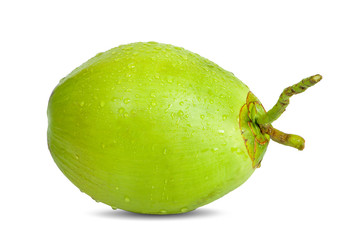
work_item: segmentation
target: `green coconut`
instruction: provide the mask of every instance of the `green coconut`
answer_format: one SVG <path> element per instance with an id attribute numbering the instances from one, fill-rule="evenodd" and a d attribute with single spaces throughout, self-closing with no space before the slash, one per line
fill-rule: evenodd
<path id="1" fill-rule="evenodd" d="M 304 139 L 296 135 L 282 133 L 272 127 L 271 123 L 278 118 L 288 105 L 289 97 L 301 92 L 322 79 L 320 75 L 311 76 L 284 90 L 277 103 L 270 111 L 266 112 L 260 102 L 244 83 L 239 80 L 234 74 L 223 69 L 214 63 L 196 54 L 179 47 L 152 42 L 144 43 L 139 42 L 120 46 L 99 54 L 77 68 L 59 82 L 50 97 L 48 108 L 48 146 L 55 163 L 72 183 L 95 200 L 117 208 L 132 212 L 148 214 L 173 214 L 187 212 L 216 200 L 244 183 L 259 166 L 266 150 L 270 139 L 302 150 L 304 146 Z"/>

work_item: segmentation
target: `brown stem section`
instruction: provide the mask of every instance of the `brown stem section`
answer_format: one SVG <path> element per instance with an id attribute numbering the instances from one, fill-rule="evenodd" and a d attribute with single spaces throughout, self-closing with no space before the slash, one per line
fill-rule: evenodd
<path id="1" fill-rule="evenodd" d="M 299 150 L 303 150 L 305 146 L 305 140 L 301 137 L 297 135 L 291 134 L 287 134 L 280 131 L 274 128 L 273 127 L 270 123 L 269 125 L 260 125 L 261 131 L 264 133 L 269 135 L 273 141 L 275 141 L 281 144 L 293 147 L 298 149 Z"/>

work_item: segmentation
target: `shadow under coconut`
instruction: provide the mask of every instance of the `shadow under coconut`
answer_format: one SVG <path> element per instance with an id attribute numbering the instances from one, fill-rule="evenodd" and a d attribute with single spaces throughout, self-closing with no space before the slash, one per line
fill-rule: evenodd
<path id="1" fill-rule="evenodd" d="M 174 214 L 162 215 L 142 214 L 130 212 L 122 210 L 106 210 L 90 213 L 94 216 L 106 218 L 130 219 L 173 219 L 194 218 L 200 218 L 214 216 L 222 214 L 223 213 L 215 209 L 200 208 L 186 213 Z"/>

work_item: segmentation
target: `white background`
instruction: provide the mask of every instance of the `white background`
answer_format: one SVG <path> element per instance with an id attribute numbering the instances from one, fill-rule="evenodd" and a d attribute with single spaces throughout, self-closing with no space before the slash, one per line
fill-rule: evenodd
<path id="1" fill-rule="evenodd" d="M 345 239 L 345 193 L 344 120 L 345 18 L 343 1 L 304 1 L 267 1 L 186 1 L 128 1 L 31 1 L 2 1 L 0 5 L 0 82 L 0 187 L 0 216 L 1 222 L 0 239 L 223 239 Z M 271 142 L 261 166 L 244 185 L 222 198 L 193 212 L 170 216 L 155 216 L 134 214 L 119 210 L 115 211 L 103 204 L 95 202 L 69 182 L 56 166 L 47 149 L 46 138 L 47 121 L 46 110 L 50 93 L 61 78 L 97 53 L 119 45 L 136 41 L 157 41 L 184 47 L 209 59 L 230 71 L 247 84 L 267 109 L 271 108 L 284 88 L 310 75 L 321 73 L 324 78 L 320 83 L 301 95 L 293 97 L 287 110 L 273 126 L 284 131 L 299 134 L 306 139 L 306 148 L 303 152 Z"/>

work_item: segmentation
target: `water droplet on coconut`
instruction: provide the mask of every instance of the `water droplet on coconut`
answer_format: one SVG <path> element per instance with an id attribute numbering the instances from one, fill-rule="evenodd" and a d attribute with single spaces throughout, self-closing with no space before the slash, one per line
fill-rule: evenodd
<path id="1" fill-rule="evenodd" d="M 130 198 L 129 197 L 125 197 L 124 201 L 125 199 L 125 202 L 130 202 Z"/>
<path id="2" fill-rule="evenodd" d="M 103 101 L 101 101 L 100 104 L 101 107 L 104 107 L 105 106 L 105 102 Z"/>
<path id="3" fill-rule="evenodd" d="M 200 115 L 200 118 L 203 119 L 206 117 L 204 115 Z"/>
<path id="4" fill-rule="evenodd" d="M 131 100 L 129 98 L 125 98 L 123 102 L 126 104 L 130 103 Z"/>
<path id="5" fill-rule="evenodd" d="M 187 212 L 188 210 L 188 208 L 184 207 L 183 209 L 182 207 L 180 211 L 183 213 Z"/>
<path id="6" fill-rule="evenodd" d="M 80 106 L 83 107 L 85 103 L 83 100 L 81 103 L 80 101 Z"/>
<path id="7" fill-rule="evenodd" d="M 165 214 L 168 212 L 165 210 L 160 210 L 160 213 Z"/>
<path id="8" fill-rule="evenodd" d="M 128 68 L 132 69 L 136 67 L 135 66 L 134 63 L 130 63 L 129 65 L 128 63 Z"/>

